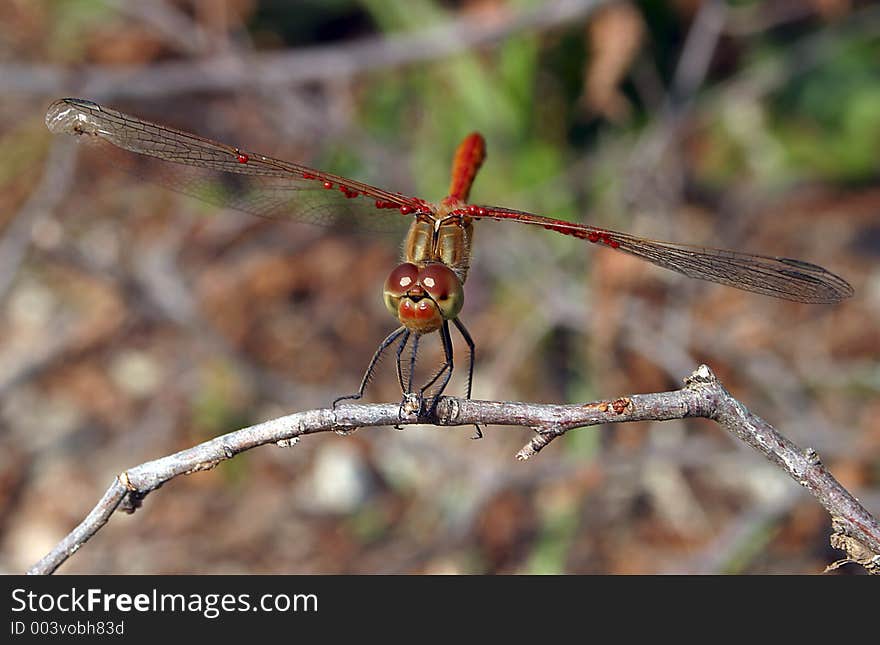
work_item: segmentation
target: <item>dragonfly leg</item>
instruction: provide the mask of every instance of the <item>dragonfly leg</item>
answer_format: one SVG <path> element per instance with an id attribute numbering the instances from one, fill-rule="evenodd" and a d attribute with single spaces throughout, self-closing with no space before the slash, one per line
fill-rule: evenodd
<path id="1" fill-rule="evenodd" d="M 412 383 L 414 376 L 417 357 L 417 353 L 420 340 L 422 334 L 416 334 L 414 338 L 411 352 L 409 368 L 409 379 L 407 383 L 407 393 L 412 392 Z"/>
<path id="2" fill-rule="evenodd" d="M 413 409 L 420 411 L 422 407 L 421 395 L 413 395 L 412 390 L 412 385 L 417 353 L 421 334 L 412 333 L 413 341 L 410 353 L 408 370 L 404 373 L 402 356 L 406 343 L 405 339 L 398 348 L 397 357 L 397 369 L 399 382 L 402 393 L 402 398 L 398 417 L 401 422 L 406 414 L 412 413 Z M 395 429 L 401 429 L 399 425 L 395 425 Z M 419 397 L 414 401 L 412 400 L 414 396 Z"/>
<path id="3" fill-rule="evenodd" d="M 410 392 L 411 382 L 411 374 L 405 375 L 402 366 L 402 355 L 411 335 L 411 332 L 407 330 L 404 334 L 398 346 L 396 354 L 397 360 L 397 374 L 399 383 L 401 390 L 404 394 Z"/>
<path id="4" fill-rule="evenodd" d="M 398 379 L 402 394 L 402 398 L 398 413 L 398 418 L 401 423 L 410 406 L 409 401 L 412 388 L 412 382 L 415 359 L 415 354 L 417 350 L 420 336 L 407 330 L 398 346 L 397 353 L 397 371 Z M 413 340 L 409 370 L 404 373 L 403 366 L 403 353 L 411 336 Z M 403 428 L 397 423 L 394 428 L 399 430 Z M 420 401 L 418 407 L 422 407 Z"/>
<path id="5" fill-rule="evenodd" d="M 418 348 L 421 336 L 421 334 L 415 333 L 413 336 L 413 341 L 410 354 L 408 371 L 406 373 L 406 383 L 401 376 L 402 372 L 402 359 L 401 355 L 404 348 L 402 344 L 398 352 L 398 372 L 401 388 L 403 394 L 408 394 L 412 392 L 412 385 Z"/>
<path id="6" fill-rule="evenodd" d="M 469 353 L 469 361 L 466 391 L 466 397 L 469 401 L 472 397 L 472 388 L 475 359 L 475 345 L 472 338 L 467 330 L 459 319 L 455 318 L 453 322 L 461 334 L 468 347 Z M 482 438 L 483 435 L 479 424 L 474 424 L 477 433 L 471 438 L 476 439 Z"/>
<path id="7" fill-rule="evenodd" d="M 444 321 L 439 331 L 445 355 L 445 363 L 419 391 L 420 397 L 442 377 L 442 382 L 433 395 L 431 404 L 426 413 L 429 417 L 434 415 L 441 396 L 449 382 L 453 369 L 453 349 L 448 321 Z"/>
<path id="8" fill-rule="evenodd" d="M 363 397 L 365 390 L 371 379 L 374 371 L 382 356 L 389 346 L 393 344 L 401 335 L 404 335 L 404 345 L 410 333 L 405 327 L 400 327 L 388 335 L 382 342 L 374 354 L 363 377 L 361 384 L 357 393 L 336 398 L 332 403 L 333 409 L 340 401 L 347 400 L 358 400 Z"/>

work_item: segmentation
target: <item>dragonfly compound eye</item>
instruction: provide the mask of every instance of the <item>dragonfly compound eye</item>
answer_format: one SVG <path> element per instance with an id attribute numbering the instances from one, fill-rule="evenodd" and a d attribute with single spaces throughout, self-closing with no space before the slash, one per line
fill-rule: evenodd
<path id="1" fill-rule="evenodd" d="M 393 316 L 397 317 L 399 303 L 401 298 L 416 285 L 419 272 L 418 268 L 412 263 L 402 263 L 393 270 L 387 279 L 384 286 L 383 293 L 384 300 L 386 307 Z"/>
<path id="2" fill-rule="evenodd" d="M 463 290 L 461 282 L 456 274 L 449 268 L 442 264 L 437 263 L 428 265 L 419 272 L 418 279 L 419 283 L 439 308 L 444 319 L 449 320 L 456 318 L 463 305 Z"/>

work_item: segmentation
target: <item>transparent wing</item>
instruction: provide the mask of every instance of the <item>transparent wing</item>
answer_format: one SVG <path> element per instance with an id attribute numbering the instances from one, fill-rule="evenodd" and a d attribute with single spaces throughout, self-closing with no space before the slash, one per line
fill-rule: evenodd
<path id="1" fill-rule="evenodd" d="M 789 258 L 757 255 L 728 250 L 658 241 L 596 227 L 549 218 L 522 211 L 490 206 L 469 207 L 468 212 L 473 219 L 491 219 L 505 221 L 516 221 L 541 227 L 621 251 L 692 278 L 715 282 L 740 289 L 783 299 L 807 303 L 836 303 L 853 295 L 853 289 L 847 281 L 820 266 Z"/>
<path id="2" fill-rule="evenodd" d="M 143 173 L 174 189 L 215 204 L 274 219 L 288 218 L 320 224 L 354 222 L 367 228 L 398 228 L 409 221 L 405 214 L 435 209 L 424 201 L 297 164 L 268 157 L 134 117 L 81 99 L 61 99 L 50 106 L 45 117 L 48 128 L 55 133 L 77 135 L 141 155 L 145 161 L 161 161 Z M 800 302 L 833 304 L 853 295 L 853 289 L 845 280 L 817 265 L 788 258 L 766 256 L 645 239 L 633 235 L 499 207 L 470 206 L 467 212 L 474 219 L 491 219 L 527 223 L 619 250 L 690 277 L 716 282 L 744 290 Z"/>
<path id="3" fill-rule="evenodd" d="M 351 221 L 370 229 L 400 228 L 411 221 L 403 214 L 431 208 L 424 201 L 294 163 L 276 159 L 151 122 L 81 99 L 66 98 L 54 102 L 47 110 L 46 125 L 54 133 L 76 135 L 101 144 L 106 154 L 113 154 L 107 147 L 129 151 L 142 156 L 135 165 L 133 159 L 122 163 L 138 173 L 172 189 L 191 195 L 210 203 L 273 219 L 290 219 L 324 225 Z"/>

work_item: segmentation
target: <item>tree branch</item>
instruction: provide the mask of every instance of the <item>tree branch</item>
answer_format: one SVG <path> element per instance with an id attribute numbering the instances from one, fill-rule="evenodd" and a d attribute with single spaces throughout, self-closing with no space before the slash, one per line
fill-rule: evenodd
<path id="1" fill-rule="evenodd" d="M 302 436 L 324 432 L 350 433 L 361 427 L 403 425 L 430 422 L 438 426 L 495 425 L 531 427 L 537 434 L 515 456 L 522 461 L 533 456 L 556 438 L 575 428 L 632 421 L 660 421 L 700 416 L 717 422 L 729 432 L 762 453 L 813 494 L 833 517 L 832 546 L 847 551 L 847 558 L 840 562 L 858 562 L 872 572 L 880 571 L 880 523 L 826 470 L 813 448 L 800 449 L 731 396 L 708 367 L 702 365 L 685 380 L 685 388 L 673 391 L 629 396 L 578 405 L 559 405 L 467 400 L 443 396 L 433 420 L 402 413 L 399 404 L 344 405 L 334 409 L 319 409 L 288 415 L 217 437 L 188 449 L 136 466 L 119 474 L 87 518 L 27 572 L 31 574 L 51 574 L 103 526 L 118 507 L 130 513 L 138 508 L 146 495 L 174 477 L 209 469 L 241 452 L 263 445 L 293 446 Z"/>
<path id="2" fill-rule="evenodd" d="M 349 78 L 365 72 L 394 68 L 450 57 L 476 47 L 492 45 L 518 33 L 531 33 L 583 20 L 609 0 L 553 0 L 534 9 L 458 16 L 441 25 L 410 33 L 366 38 L 348 43 L 297 49 L 281 52 L 261 52 L 245 57 L 235 54 L 223 54 L 207 59 L 164 62 L 141 68 L 125 68 L 94 65 L 67 69 L 52 65 L 0 64 L 0 74 L 4 79 L 4 92 L 49 96 L 72 90 L 94 99 L 139 98 L 198 92 L 215 92 L 258 87 L 290 87 L 309 82 L 321 82 L 336 78 Z"/>

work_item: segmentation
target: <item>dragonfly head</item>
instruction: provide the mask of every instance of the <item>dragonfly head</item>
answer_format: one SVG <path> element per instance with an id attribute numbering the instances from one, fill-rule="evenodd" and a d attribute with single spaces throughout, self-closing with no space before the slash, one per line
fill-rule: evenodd
<path id="1" fill-rule="evenodd" d="M 429 333 L 439 329 L 444 320 L 451 320 L 457 317 L 463 303 L 463 290 L 461 282 L 455 273 L 444 264 L 435 262 L 427 264 L 420 268 L 415 264 L 406 262 L 399 265 L 392 271 L 385 283 L 383 295 L 386 307 L 407 329 L 419 333 Z"/>

